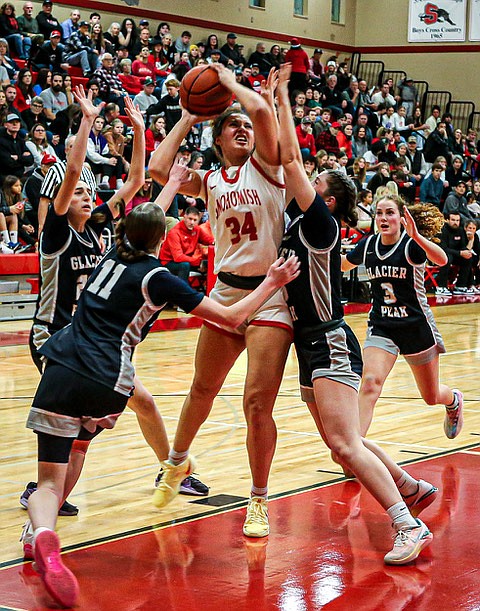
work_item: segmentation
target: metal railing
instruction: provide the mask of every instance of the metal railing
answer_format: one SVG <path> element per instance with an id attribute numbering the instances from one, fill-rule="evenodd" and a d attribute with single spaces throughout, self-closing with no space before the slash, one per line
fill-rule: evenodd
<path id="1" fill-rule="evenodd" d="M 452 113 L 454 126 L 460 128 L 465 133 L 469 127 L 480 132 L 480 112 L 475 110 L 475 104 L 471 101 L 462 101 L 452 100 L 452 92 L 439 90 L 430 90 L 428 81 L 421 80 L 413 80 L 414 85 L 417 89 L 423 118 L 426 119 L 431 113 L 432 106 L 438 105 L 442 113 L 447 112 Z M 369 87 L 379 86 L 391 77 L 395 86 L 407 75 L 404 70 L 387 70 L 383 61 L 379 60 L 372 60 L 362 61 L 360 52 L 354 52 L 351 59 L 350 70 L 357 78 L 366 80 Z"/>
<path id="2" fill-rule="evenodd" d="M 447 105 L 446 111 L 451 113 L 453 118 L 453 124 L 455 128 L 461 129 L 465 134 L 469 126 L 470 117 L 475 110 L 475 104 L 470 101 L 459 101 L 453 100 Z"/>
<path id="3" fill-rule="evenodd" d="M 432 90 L 428 90 L 424 95 L 422 99 L 421 107 L 422 111 L 422 116 L 426 118 L 430 116 L 433 105 L 437 105 L 441 108 L 441 113 L 445 112 L 452 99 L 452 95 L 449 91 Z"/>
<path id="4" fill-rule="evenodd" d="M 351 57 L 350 62 L 350 71 L 353 75 L 358 76 L 358 69 L 361 58 L 361 54 L 358 52 L 354 52 Z"/>
<path id="5" fill-rule="evenodd" d="M 473 112 L 472 112 L 469 118 L 468 128 L 474 129 L 478 132 L 480 132 L 480 113 L 479 111 L 475 111 Z"/>
<path id="6" fill-rule="evenodd" d="M 427 81 L 421 80 L 414 80 L 413 83 L 417 90 L 419 103 L 423 100 L 423 97 L 425 94 L 429 89 L 429 85 Z"/>
<path id="7" fill-rule="evenodd" d="M 399 82 L 403 80 L 406 76 L 406 72 L 399 70 L 383 70 L 379 77 L 379 85 L 391 78 L 393 82 L 395 89 L 397 88 Z"/>
<path id="8" fill-rule="evenodd" d="M 360 61 L 358 65 L 357 77 L 359 80 L 361 79 L 366 81 L 369 88 L 378 85 L 380 76 L 385 69 L 384 62 L 380 61 Z"/>

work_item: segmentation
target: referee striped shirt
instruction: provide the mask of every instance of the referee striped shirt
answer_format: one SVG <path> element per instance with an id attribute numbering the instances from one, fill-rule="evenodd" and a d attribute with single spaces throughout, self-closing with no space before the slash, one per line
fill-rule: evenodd
<path id="1" fill-rule="evenodd" d="M 45 177 L 41 186 L 40 197 L 45 197 L 52 200 L 53 198 L 56 186 L 63 182 L 66 172 L 66 161 L 60 161 L 52 165 Z M 90 188 L 92 193 L 92 200 L 95 200 L 97 187 L 95 177 L 88 164 L 84 164 L 81 172 L 80 179 L 86 183 Z"/>

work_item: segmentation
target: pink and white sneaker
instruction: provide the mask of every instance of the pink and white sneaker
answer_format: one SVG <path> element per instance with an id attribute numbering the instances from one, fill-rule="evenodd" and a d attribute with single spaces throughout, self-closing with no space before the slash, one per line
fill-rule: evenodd
<path id="1" fill-rule="evenodd" d="M 461 431 L 463 426 L 463 393 L 457 389 L 453 389 L 453 392 L 457 400 L 458 404 L 457 408 L 453 409 L 446 406 L 446 412 L 444 422 L 444 431 L 448 439 L 453 439 L 457 437 Z"/>
<path id="2" fill-rule="evenodd" d="M 19 540 L 23 545 L 23 553 L 24 559 L 30 560 L 34 558 L 34 543 L 33 528 L 30 520 L 27 520 L 23 528 L 21 536 Z"/>
<path id="3" fill-rule="evenodd" d="M 49 594 L 61 605 L 68 608 L 74 606 L 77 600 L 79 592 L 78 582 L 72 572 L 63 564 L 60 553 L 60 542 L 56 532 L 49 530 L 40 532 L 35 540 L 34 555 L 37 570 Z"/>

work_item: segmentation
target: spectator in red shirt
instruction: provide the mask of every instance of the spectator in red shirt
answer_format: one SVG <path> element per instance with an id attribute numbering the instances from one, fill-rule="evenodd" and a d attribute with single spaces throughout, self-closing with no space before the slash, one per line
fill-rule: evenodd
<path id="1" fill-rule="evenodd" d="M 285 56 L 285 61 L 292 64 L 291 78 L 289 84 L 289 91 L 291 95 L 293 91 L 298 90 L 305 91 L 307 87 L 307 78 L 310 68 L 310 61 L 307 53 L 301 48 L 301 44 L 297 38 L 292 38 L 290 42 L 291 47 Z"/>
<path id="2" fill-rule="evenodd" d="M 149 60 L 150 56 L 150 52 L 148 46 L 144 46 L 133 62 L 132 67 L 132 74 L 136 76 L 146 78 L 146 77 L 155 78 L 155 71 L 154 66 Z"/>
<path id="3" fill-rule="evenodd" d="M 201 214 L 197 208 L 189 206 L 186 210 L 182 220 L 169 230 L 166 238 L 161 247 L 160 256 L 161 263 L 167 267 L 170 271 L 187 282 L 188 282 L 189 274 L 192 269 L 198 269 L 202 261 L 205 257 L 203 252 L 201 246 L 213 244 L 213 236 L 204 227 L 199 225 Z"/>
<path id="4" fill-rule="evenodd" d="M 131 74 L 132 68 L 132 62 L 129 58 L 125 58 L 120 61 L 119 66 L 120 69 L 119 78 L 126 92 L 130 94 L 135 95 L 139 94 L 143 89 L 142 79 L 139 77 Z"/>
<path id="5" fill-rule="evenodd" d="M 350 161 L 353 157 L 352 145 L 353 143 L 353 126 L 350 124 L 345 124 L 341 130 L 339 130 L 336 137 L 339 145 L 340 151 L 345 152 Z"/>
<path id="6" fill-rule="evenodd" d="M 312 131 L 312 122 L 309 116 L 302 118 L 301 122 L 295 129 L 299 143 L 299 144 L 303 158 L 309 155 L 315 156 L 316 154 L 315 140 Z"/>
<path id="7" fill-rule="evenodd" d="M 166 132 L 165 127 L 166 125 L 164 116 L 159 115 L 155 115 L 151 117 L 151 122 L 149 127 L 145 133 L 145 137 L 146 153 L 147 155 L 146 160 L 148 161 L 152 152 L 156 149 L 166 136 Z"/>

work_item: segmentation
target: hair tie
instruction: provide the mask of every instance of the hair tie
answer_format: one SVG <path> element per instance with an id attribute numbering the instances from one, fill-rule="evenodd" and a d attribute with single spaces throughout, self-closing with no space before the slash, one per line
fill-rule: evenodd
<path id="1" fill-rule="evenodd" d="M 126 235 L 124 235 L 123 240 L 124 244 L 128 249 L 133 250 L 134 250 L 133 246 L 131 244 Z"/>

